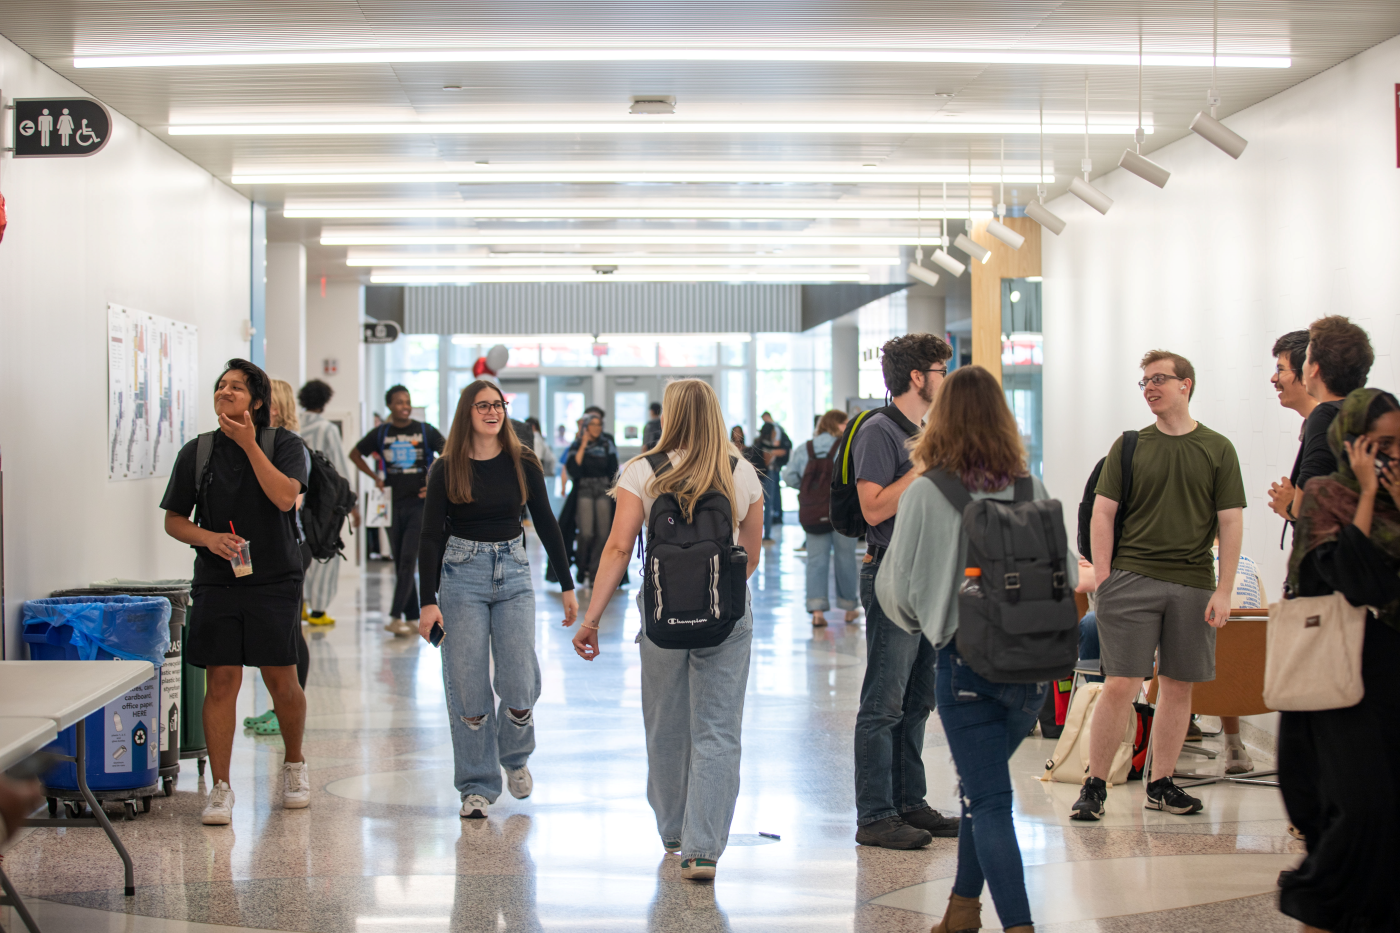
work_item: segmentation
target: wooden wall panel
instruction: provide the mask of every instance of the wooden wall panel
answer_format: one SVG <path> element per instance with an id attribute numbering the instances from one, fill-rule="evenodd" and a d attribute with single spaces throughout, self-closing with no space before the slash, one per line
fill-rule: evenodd
<path id="1" fill-rule="evenodd" d="M 992 253 L 986 264 L 970 260 L 972 339 L 973 363 L 989 370 L 1000 382 L 1001 376 L 1001 279 L 1041 275 L 1041 226 L 1029 218 L 1005 218 L 1004 224 L 1027 238 L 1018 251 L 986 233 L 987 219 L 974 223 L 972 237 L 974 241 L 991 249 Z"/>

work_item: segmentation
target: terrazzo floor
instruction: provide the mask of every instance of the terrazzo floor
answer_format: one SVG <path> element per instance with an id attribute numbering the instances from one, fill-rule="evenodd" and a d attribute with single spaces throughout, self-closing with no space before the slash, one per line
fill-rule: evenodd
<path id="1" fill-rule="evenodd" d="M 207 789 L 188 762 L 173 798 L 156 798 L 151 813 L 116 825 L 136 862 L 136 897 L 123 897 L 119 860 L 98 829 L 32 829 L 4 855 L 4 866 L 46 933 L 181 933 L 247 930 L 402 933 L 438 931 L 862 931 L 925 931 L 941 916 L 955 867 L 955 840 L 937 840 L 924 851 L 898 852 L 855 846 L 851 748 L 865 648 L 861 622 L 812 631 L 804 607 L 801 528 L 783 525 L 752 581 L 755 637 L 744 724 L 743 783 L 729 847 L 714 885 L 682 881 L 676 857 L 664 857 L 646 799 L 635 604 L 615 598 L 602 627 L 602 656 L 590 665 L 573 655 L 557 589 L 539 583 L 543 551 L 530 540 L 537 591 L 537 643 L 545 687 L 536 714 L 535 794 L 523 801 L 503 795 L 484 822 L 459 820 L 438 653 L 419 639 L 396 639 L 382 631 L 391 579 L 387 563 L 345 568 L 331 628 L 307 629 L 312 658 L 306 750 L 312 773 L 313 805 L 297 812 L 279 808 L 280 739 L 243 733 L 235 741 L 232 781 L 237 797 L 232 827 L 205 827 L 197 821 Z M 1301 858 L 1302 846 L 1288 836 L 1277 789 L 1232 784 L 1201 787 L 1206 812 L 1189 818 L 1143 810 L 1140 782 L 1110 790 L 1107 820 L 1084 826 L 1066 818 L 1078 788 L 1036 779 L 1055 743 L 1038 737 L 1026 740 L 1015 757 L 1016 822 L 1037 929 L 1043 933 L 1298 930 L 1275 909 L 1275 878 Z M 924 743 L 931 804 L 946 811 L 955 807 L 955 773 L 935 715 Z M 240 698 L 240 718 L 267 708 L 266 690 L 250 675 Z M 24 928 L 8 908 L 0 908 L 0 925 L 13 932 Z M 983 929 L 998 929 L 989 897 L 984 899 Z M 1273 764 L 1265 753 L 1252 751 L 1260 771 Z"/>

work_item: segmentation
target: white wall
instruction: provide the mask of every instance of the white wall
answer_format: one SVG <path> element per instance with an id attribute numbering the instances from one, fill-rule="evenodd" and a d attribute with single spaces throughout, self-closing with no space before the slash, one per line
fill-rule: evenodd
<path id="1" fill-rule="evenodd" d="M 1369 331 L 1377 356 L 1370 383 L 1398 389 L 1392 353 L 1400 309 L 1400 232 L 1392 216 L 1399 194 L 1394 87 L 1400 76 L 1400 39 L 1394 39 L 1224 121 L 1250 142 L 1237 163 L 1193 134 L 1149 155 L 1173 173 L 1163 190 L 1119 169 L 1093 182 L 1117 202 L 1105 217 L 1068 195 L 1049 206 L 1070 224 L 1062 237 L 1044 237 L 1046 481 L 1053 495 L 1078 503 L 1089 471 L 1120 431 L 1152 423 L 1136 385 L 1142 353 L 1161 346 L 1190 357 L 1199 375 L 1192 411 L 1198 420 L 1230 437 L 1239 453 L 1250 503 L 1245 513 L 1244 552 L 1259 562 L 1269 599 L 1279 599 L 1287 560 L 1279 548 L 1282 521 L 1267 509 L 1268 484 L 1289 473 L 1298 444 L 1299 416 L 1280 407 L 1269 381 L 1275 363 L 1269 354 L 1274 339 L 1327 313 L 1344 313 Z"/>
<path id="2" fill-rule="evenodd" d="M 108 301 L 199 326 L 200 373 L 199 428 L 207 431 L 213 424 L 212 383 L 223 360 L 249 352 L 241 329 L 249 313 L 249 202 L 118 113 L 113 113 L 111 141 L 99 154 L 81 159 L 0 160 L 0 189 L 7 201 L 9 222 L 0 253 L 0 395 L 5 401 L 0 433 L 4 470 L 5 656 L 16 658 L 21 601 L 104 577 L 165 578 L 190 576 L 193 553 L 164 534 L 159 504 L 167 479 L 108 482 L 106 470 L 107 379 L 106 322 Z M 0 38 L 0 87 L 6 97 L 89 96 Z"/>
<path id="3" fill-rule="evenodd" d="M 305 246 L 300 243 L 267 243 L 266 254 L 265 367 L 270 377 L 284 380 L 298 388 L 304 383 L 308 373 L 306 352 L 308 328 L 307 309 L 307 262 Z"/>
<path id="4" fill-rule="evenodd" d="M 355 282 L 328 282 L 325 297 L 321 297 L 318 283 L 307 283 L 306 288 L 306 343 L 305 371 L 307 379 L 321 379 L 330 385 L 335 393 L 326 410 L 327 416 L 342 423 L 347 450 L 366 429 L 361 429 L 361 374 L 363 351 L 361 324 L 364 316 L 364 287 Z M 325 363 L 328 359 L 336 361 L 337 371 L 334 375 L 325 373 Z"/>

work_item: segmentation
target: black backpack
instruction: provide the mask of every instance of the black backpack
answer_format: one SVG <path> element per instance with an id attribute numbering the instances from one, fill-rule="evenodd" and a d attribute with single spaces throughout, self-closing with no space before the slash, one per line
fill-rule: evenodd
<path id="1" fill-rule="evenodd" d="M 714 648 L 726 639 L 746 610 L 747 588 L 746 583 L 747 553 L 734 543 L 731 504 L 723 493 L 712 490 L 701 495 L 695 502 L 690 523 L 686 521 L 676 495 L 666 492 L 654 501 L 649 518 L 643 565 L 643 626 L 646 637 L 659 648 L 671 649 Z M 657 477 L 671 469 L 670 459 L 664 452 L 645 457 Z M 737 458 L 730 457 L 731 471 L 737 464 Z"/>
<path id="2" fill-rule="evenodd" d="M 831 503 L 831 489 L 834 461 L 835 443 L 823 457 L 816 456 L 813 442 L 809 440 L 806 444 L 808 459 L 801 478 L 798 496 L 800 526 L 809 534 L 829 534 L 834 530 L 830 519 Z"/>
<path id="3" fill-rule="evenodd" d="M 1122 434 L 1121 465 L 1121 496 L 1115 517 L 1114 536 L 1114 557 L 1122 533 L 1127 512 L 1127 505 L 1132 483 L 1132 461 L 1139 435 L 1139 431 L 1127 431 Z M 1091 527 L 1096 495 L 1095 491 L 1107 458 L 1100 459 L 1091 472 L 1078 511 L 1078 545 L 1080 554 L 1092 564 L 1091 541 Z"/>
<path id="4" fill-rule="evenodd" d="M 1033 499 L 1033 486 L 1029 476 L 1015 480 L 1014 501 L 983 499 L 974 502 L 959 477 L 938 468 L 924 474 L 961 514 L 968 547 L 966 567 L 979 567 L 982 596 L 959 595 L 959 623 L 956 636 L 957 649 L 973 671 L 992 683 L 1040 683 L 1059 679 L 1070 674 L 1078 659 L 1078 612 L 1067 574 L 1068 549 L 1060 501 Z"/>
<path id="5" fill-rule="evenodd" d="M 865 535 L 868 526 L 863 514 L 858 497 L 852 448 L 857 431 L 872 414 L 884 414 L 901 427 L 911 437 L 919 430 L 895 406 L 889 405 L 879 409 L 863 411 L 852 418 L 830 455 L 834 465 L 831 482 L 830 503 L 831 524 L 836 532 L 847 537 L 857 538 Z"/>
<path id="6" fill-rule="evenodd" d="M 340 535 L 345 520 L 357 503 L 357 497 L 346 478 L 340 475 L 328 458 L 320 452 L 308 447 L 311 463 L 305 499 L 300 513 L 305 542 L 316 560 L 324 562 L 343 556 L 344 543 Z"/>
<path id="7" fill-rule="evenodd" d="M 195 471 L 196 483 L 196 508 L 193 522 L 201 527 L 202 504 L 207 487 L 212 478 L 208 468 L 211 460 L 216 431 L 199 434 L 196 439 Z M 259 446 L 270 462 L 274 459 L 275 444 L 278 428 L 266 427 L 257 429 Z"/>

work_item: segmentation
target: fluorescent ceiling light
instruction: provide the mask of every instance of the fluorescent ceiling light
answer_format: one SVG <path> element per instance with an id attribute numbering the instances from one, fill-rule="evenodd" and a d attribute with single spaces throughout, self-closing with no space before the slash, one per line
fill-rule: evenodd
<path id="1" fill-rule="evenodd" d="M 711 208 L 694 208 L 681 205 L 667 208 L 624 207 L 516 207 L 494 208 L 468 207 L 446 208 L 324 208 L 286 207 L 282 213 L 288 218 L 355 219 L 461 219 L 534 221 L 539 220 L 586 220 L 609 219 L 667 220 L 886 220 L 916 221 L 927 217 L 927 212 L 906 209 L 771 208 L 751 208 L 739 206 Z M 963 212 L 947 215 L 953 217 L 966 217 Z"/>
<path id="2" fill-rule="evenodd" d="M 280 122 L 276 123 L 178 124 L 167 128 L 170 136 L 272 136 L 361 135 L 645 134 L 877 134 L 900 135 L 977 134 L 1010 135 L 1039 133 L 1038 125 L 1025 123 L 893 122 L 653 122 L 648 120 L 627 122 L 558 122 L 352 123 Z M 1098 135 L 1131 135 L 1137 124 L 1101 124 L 1090 127 L 1090 133 Z M 1052 124 L 1045 127 L 1046 134 L 1077 135 L 1084 133 L 1079 124 Z"/>
<path id="3" fill-rule="evenodd" d="M 484 256 L 361 254 L 352 250 L 346 260 L 347 266 L 454 267 L 522 267 L 610 265 L 631 266 L 896 266 L 901 261 L 897 258 L 856 256 L 824 256 L 802 257 L 735 255 L 718 254 L 701 256 L 691 254 L 632 256 L 605 253 L 583 254 L 551 254 L 495 256 Z"/>
<path id="4" fill-rule="evenodd" d="M 474 170 L 451 172 L 385 172 L 274 174 L 237 173 L 231 177 L 234 185 L 272 185 L 295 184 L 317 185 L 362 184 L 551 184 L 621 183 L 626 184 L 661 183 L 767 184 L 835 184 L 839 185 L 967 183 L 970 177 L 965 173 L 938 172 L 826 171 L 777 171 L 758 169 L 747 171 L 715 171 L 680 169 L 665 171 L 596 170 L 592 171 L 501 171 L 482 166 Z M 1006 182 L 1033 184 L 1054 182 L 1053 175 L 1040 176 L 1033 173 L 1006 175 Z M 1001 175 L 988 173 L 971 175 L 971 183 L 991 183 L 1000 180 Z"/>
<path id="5" fill-rule="evenodd" d="M 713 234 L 698 232 L 615 232 L 601 229 L 563 233 L 511 234 L 419 234 L 323 231 L 320 244 L 330 246 L 353 245 L 392 245 L 415 246 L 456 245 L 493 246 L 500 245 L 558 245 L 569 246 L 582 243 L 599 243 L 647 246 L 663 244 L 689 246 L 704 245 L 789 245 L 804 244 L 818 246 L 891 246 L 918 245 L 919 239 L 913 232 L 904 235 L 832 234 L 811 235 L 802 233 L 748 234 L 727 231 Z"/>
<path id="6" fill-rule="evenodd" d="M 427 274 L 403 273 L 375 270 L 371 276 L 371 284 L 443 284 L 577 282 L 703 282 L 784 283 L 860 283 L 868 281 L 868 275 L 861 273 L 798 272 L 765 274 L 751 273 L 622 273 L 602 274 L 594 273 L 572 274 L 531 273 L 515 274 Z"/>
<path id="7" fill-rule="evenodd" d="M 670 48 L 492 48 L 382 49 L 270 51 L 148 55 L 74 56 L 74 68 L 165 67 L 211 67 L 462 62 L 470 63 L 655 62 L 745 62 L 768 63 L 816 62 L 877 64 L 982 64 L 1101 66 L 1119 67 L 1138 64 L 1139 56 L 1129 53 L 1084 51 L 873 48 Z M 1215 58 L 1208 54 L 1162 53 L 1143 56 L 1143 65 L 1158 67 L 1210 67 L 1212 63 L 1225 68 L 1289 68 L 1292 60 L 1284 56 L 1228 55 Z"/>

